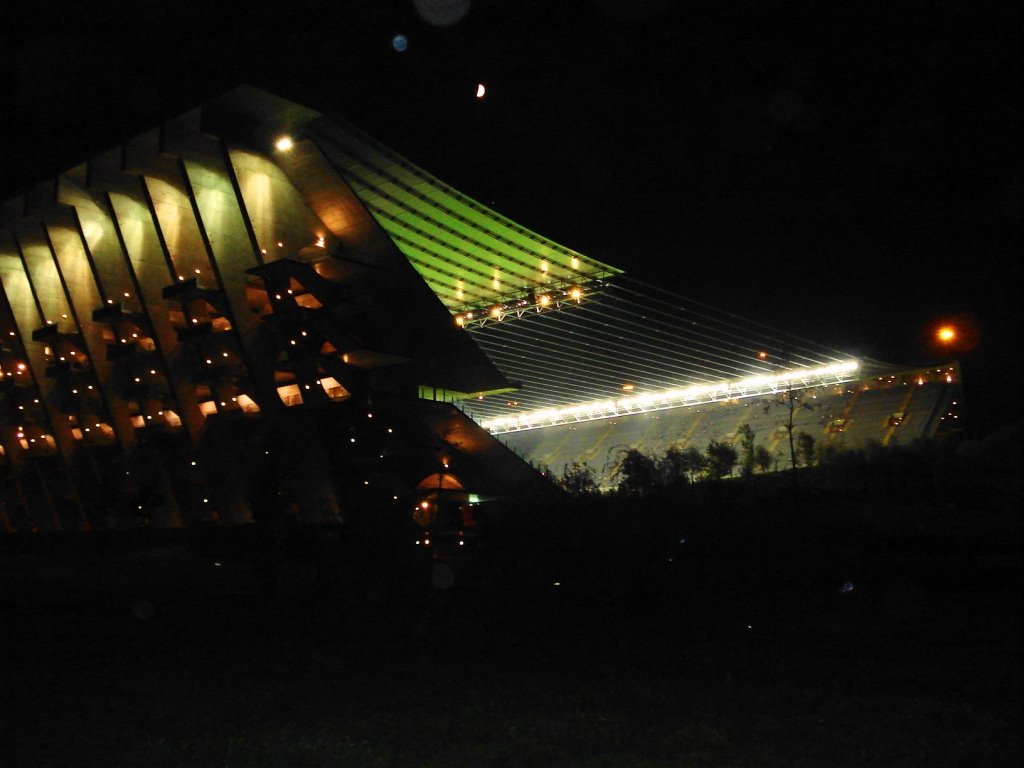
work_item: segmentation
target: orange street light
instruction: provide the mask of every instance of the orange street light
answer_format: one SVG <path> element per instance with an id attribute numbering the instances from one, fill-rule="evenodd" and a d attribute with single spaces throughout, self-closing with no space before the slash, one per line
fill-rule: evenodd
<path id="1" fill-rule="evenodd" d="M 970 313 L 962 312 L 957 314 L 939 318 L 930 323 L 930 329 L 927 334 L 928 344 L 934 353 L 947 354 L 962 354 L 973 350 L 979 345 L 981 338 L 981 330 L 977 321 Z"/>

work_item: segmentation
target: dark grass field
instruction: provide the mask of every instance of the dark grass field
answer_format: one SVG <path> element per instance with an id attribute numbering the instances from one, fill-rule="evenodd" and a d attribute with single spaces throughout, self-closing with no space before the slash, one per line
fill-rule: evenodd
<path id="1" fill-rule="evenodd" d="M 632 549 L 621 541 L 537 554 L 506 543 L 453 564 L 457 582 L 448 591 L 431 588 L 429 561 L 354 565 L 328 548 L 281 557 L 269 583 L 242 546 L 150 547 L 148 559 L 108 557 L 101 579 L 95 558 L 47 583 L 25 578 L 26 562 L 46 560 L 46 552 L 5 554 L 5 599 L 1 604 L 3 766 L 771 766 L 1010 766 L 1021 759 L 1020 568 L 1014 541 L 964 536 L 960 523 L 915 539 L 889 521 L 865 535 L 864 526 L 809 529 L 798 547 L 777 546 L 753 528 L 744 536 L 721 536 L 701 547 L 701 536 L 668 548 Z M 124 563 L 148 562 L 143 579 Z"/>

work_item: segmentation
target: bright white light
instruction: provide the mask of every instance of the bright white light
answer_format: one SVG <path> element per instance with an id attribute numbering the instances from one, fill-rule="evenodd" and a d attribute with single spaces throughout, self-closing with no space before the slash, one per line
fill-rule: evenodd
<path id="1" fill-rule="evenodd" d="M 280 136 L 275 143 L 275 148 L 280 151 L 286 151 L 291 150 L 294 146 L 293 140 L 288 136 Z"/>
<path id="2" fill-rule="evenodd" d="M 483 421 L 479 424 L 489 431 L 519 431 L 570 422 L 595 420 L 620 415 L 685 406 L 711 400 L 737 399 L 786 390 L 829 384 L 850 380 L 859 368 L 859 361 L 851 360 L 824 366 L 792 370 L 775 376 L 761 375 L 742 379 L 690 386 L 684 389 L 665 390 L 613 400 L 598 401 L 512 415 Z"/>
<path id="3" fill-rule="evenodd" d="M 486 89 L 483 83 L 478 83 L 476 91 L 476 98 L 481 99 L 486 95 Z"/>

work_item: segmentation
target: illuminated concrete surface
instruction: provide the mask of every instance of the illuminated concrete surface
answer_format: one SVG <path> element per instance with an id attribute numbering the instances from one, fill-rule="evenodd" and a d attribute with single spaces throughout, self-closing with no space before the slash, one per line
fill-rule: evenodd
<path id="1" fill-rule="evenodd" d="M 10 531 L 250 522 L 271 477 L 284 498 L 273 503 L 301 520 L 342 517 L 351 505 L 406 505 L 422 477 L 409 476 L 391 456 L 408 454 L 408 440 L 419 441 L 417 460 L 400 463 L 429 475 L 443 454 L 458 464 L 459 449 L 435 438 L 418 410 L 435 407 L 420 396 L 446 401 L 511 389 L 508 382 L 453 319 L 449 309 L 343 176 L 346 130 L 303 108 L 254 89 L 242 88 L 131 139 L 2 204 L 0 220 L 2 422 L 3 524 Z M 502 219 L 474 210 L 459 226 L 494 239 L 488 255 L 508 274 L 522 250 L 544 248 L 553 264 L 555 247 Z M 466 485 L 499 496 L 544 486 L 523 464 L 510 481 L 474 462 L 479 468 Z M 522 463 L 459 412 L 446 405 L 472 451 L 506 452 L 506 466 Z M 367 453 L 339 458 L 339 445 L 370 444 L 384 465 L 366 474 Z M 430 206 L 470 204 L 451 191 Z M 467 234 L 453 227 L 448 237 L 464 243 Z M 373 427 L 361 420 L 373 409 Z M 371 157 L 384 160 L 375 144 Z"/>

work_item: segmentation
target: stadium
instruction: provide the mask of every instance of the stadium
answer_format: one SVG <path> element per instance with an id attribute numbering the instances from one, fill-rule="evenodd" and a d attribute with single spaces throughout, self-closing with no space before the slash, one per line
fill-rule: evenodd
<path id="1" fill-rule="evenodd" d="M 957 427 L 960 375 L 957 363 L 909 369 L 858 358 L 631 278 L 623 270 L 557 244 L 469 198 L 345 122 L 245 85 L 103 152 L 8 201 L 0 209 L 0 460 L 3 528 L 5 533 L 249 523 L 263 519 L 313 523 L 349 520 L 356 510 L 390 510 L 422 525 L 470 531 L 481 504 L 524 504 L 559 493 L 548 477 L 575 463 L 590 467 L 601 489 L 614 488 L 618 461 L 629 448 L 656 456 L 671 448 L 735 442 L 748 426 L 776 469 L 789 465 L 791 435 L 802 431 L 819 444 L 846 448 L 911 441 Z"/>

